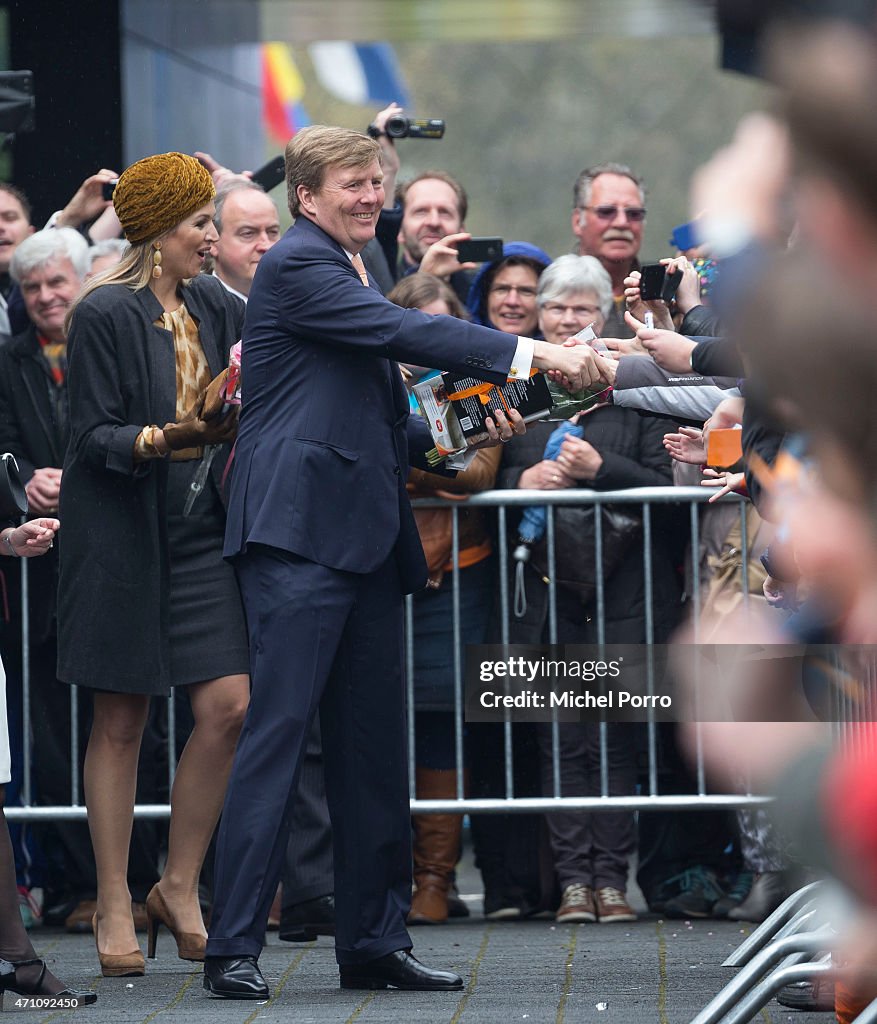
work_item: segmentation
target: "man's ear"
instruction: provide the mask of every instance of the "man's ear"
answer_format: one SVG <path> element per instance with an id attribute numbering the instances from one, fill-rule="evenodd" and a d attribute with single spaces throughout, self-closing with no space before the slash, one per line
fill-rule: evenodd
<path id="1" fill-rule="evenodd" d="M 579 208 L 574 208 L 571 217 L 571 225 L 574 234 L 578 235 L 585 225 L 584 215 L 585 211 Z"/>
<path id="2" fill-rule="evenodd" d="M 314 202 L 313 193 L 311 189 L 301 183 L 296 189 L 296 194 L 301 209 L 312 216 L 316 214 L 316 207 Z"/>

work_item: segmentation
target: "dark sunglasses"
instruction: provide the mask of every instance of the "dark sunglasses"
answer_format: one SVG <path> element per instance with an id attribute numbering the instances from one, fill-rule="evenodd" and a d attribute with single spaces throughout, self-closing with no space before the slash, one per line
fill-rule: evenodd
<path id="1" fill-rule="evenodd" d="M 603 205 L 599 206 L 585 206 L 580 208 L 593 212 L 600 220 L 612 220 L 618 215 L 619 211 L 623 212 L 627 220 L 632 223 L 638 223 L 643 221 L 646 216 L 646 209 L 642 207 L 621 207 L 614 205 Z"/>

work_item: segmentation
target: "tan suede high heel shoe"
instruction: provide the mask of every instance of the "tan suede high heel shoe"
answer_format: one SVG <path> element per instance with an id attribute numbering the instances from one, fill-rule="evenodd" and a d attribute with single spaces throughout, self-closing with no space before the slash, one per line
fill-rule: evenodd
<path id="1" fill-rule="evenodd" d="M 145 961 L 144 956 L 140 948 L 124 954 L 106 954 L 101 952 L 98 942 L 98 934 L 97 913 L 92 920 L 92 929 L 94 934 L 96 947 L 102 975 L 108 977 L 143 976 L 145 972 Z"/>
<path id="2" fill-rule="evenodd" d="M 206 938 L 198 933 L 182 932 L 177 928 L 175 920 L 156 883 L 146 899 L 147 931 L 148 941 L 147 954 L 150 959 L 154 959 L 156 955 L 157 934 L 161 923 L 170 931 L 176 941 L 179 958 L 195 962 L 203 962 L 205 957 Z"/>

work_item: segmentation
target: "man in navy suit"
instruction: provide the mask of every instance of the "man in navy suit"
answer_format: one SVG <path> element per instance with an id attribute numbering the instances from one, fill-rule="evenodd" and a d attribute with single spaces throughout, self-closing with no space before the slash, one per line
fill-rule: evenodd
<path id="1" fill-rule="evenodd" d="M 315 126 L 300 131 L 286 147 L 287 187 L 294 226 L 261 260 L 250 295 L 243 341 L 243 403 L 230 496 L 225 552 L 237 568 L 250 634 L 252 696 L 230 779 L 217 845 L 215 896 L 205 967 L 205 988 L 215 997 L 267 999 L 269 993 L 257 963 L 283 859 L 285 827 L 311 720 L 320 706 L 327 790 L 335 848 L 336 952 L 343 988 L 459 989 L 463 980 L 452 972 L 429 969 L 412 957 L 405 923 L 411 893 L 411 859 L 402 656 L 402 595 L 426 585 L 426 565 L 405 487 L 409 460 L 426 468 L 424 452 L 433 446 L 426 425 L 408 415 L 407 396 L 396 360 L 455 369 L 498 383 L 537 366 L 578 387 L 603 378 L 598 359 L 587 346 L 559 347 L 392 305 L 367 277 L 358 254 L 371 238 L 384 200 L 379 148 L 371 138 L 344 129 Z"/>

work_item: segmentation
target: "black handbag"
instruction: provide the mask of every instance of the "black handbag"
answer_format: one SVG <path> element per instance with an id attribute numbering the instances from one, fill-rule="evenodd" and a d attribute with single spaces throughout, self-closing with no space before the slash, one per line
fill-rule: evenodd
<path id="1" fill-rule="evenodd" d="M 21 480 L 15 458 L 11 453 L 4 453 L 0 458 L 0 522 L 13 521 L 17 522 L 28 513 L 28 502 L 26 492 Z"/>
<path id="2" fill-rule="evenodd" d="M 595 542 L 595 516 L 600 513 L 602 526 L 602 561 L 604 584 L 610 579 L 611 575 L 631 546 L 642 535 L 642 517 L 640 511 L 628 506 L 595 504 L 582 506 L 555 506 L 554 515 L 555 565 L 555 581 L 557 585 L 575 594 L 583 604 L 589 604 L 595 597 L 597 576 Z M 532 546 L 530 564 L 545 582 L 549 582 L 547 541 L 544 536 Z"/>

